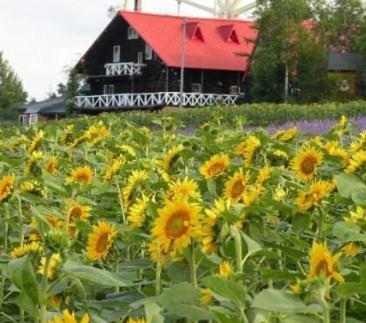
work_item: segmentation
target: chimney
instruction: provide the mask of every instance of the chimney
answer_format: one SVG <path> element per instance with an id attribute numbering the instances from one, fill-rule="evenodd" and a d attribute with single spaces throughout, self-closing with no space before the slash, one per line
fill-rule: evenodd
<path id="1" fill-rule="evenodd" d="M 141 0 L 135 0 L 134 11 L 139 12 L 141 12 Z"/>

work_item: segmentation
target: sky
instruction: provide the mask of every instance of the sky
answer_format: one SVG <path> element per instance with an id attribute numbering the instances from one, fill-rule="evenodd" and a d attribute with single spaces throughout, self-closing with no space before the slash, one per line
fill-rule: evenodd
<path id="1" fill-rule="evenodd" d="M 73 66 L 98 36 L 109 22 L 107 11 L 110 6 L 120 4 L 121 0 L 0 0 L 0 49 L 23 83 L 25 89 L 29 95 L 29 99 L 34 98 L 38 100 L 45 99 L 48 94 L 56 90 L 58 83 L 65 81 L 67 67 Z M 176 0 L 142 0 L 142 7 L 144 12 L 149 12 L 165 14 L 177 14 Z M 182 5 L 182 14 L 193 16 L 208 16 L 205 13 L 191 7 Z M 212 4 L 214 0 L 195 0 L 203 4 Z M 131 10 L 134 1 L 129 0 Z M 243 0 L 244 4 L 249 0 Z"/>

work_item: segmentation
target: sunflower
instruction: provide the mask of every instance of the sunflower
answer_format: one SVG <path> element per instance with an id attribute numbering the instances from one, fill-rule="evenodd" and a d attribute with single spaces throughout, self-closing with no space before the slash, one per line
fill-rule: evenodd
<path id="1" fill-rule="evenodd" d="M 31 181 L 26 181 L 21 183 L 19 187 L 20 191 L 23 192 L 32 193 L 39 196 L 46 197 L 47 197 L 47 192 L 44 188 L 40 182 L 33 180 Z"/>
<path id="2" fill-rule="evenodd" d="M 251 166 L 254 154 L 256 150 L 260 147 L 261 143 L 261 142 L 256 136 L 252 135 L 251 135 L 247 138 L 241 143 L 236 147 L 235 152 L 236 155 L 243 158 L 244 160 L 244 165 L 247 167 Z"/>
<path id="3" fill-rule="evenodd" d="M 67 205 L 64 211 L 66 216 L 66 221 L 68 228 L 69 233 L 73 236 L 77 236 L 78 233 L 75 227 L 75 225 L 76 221 L 85 220 L 90 216 L 90 207 L 85 205 L 81 205 L 75 201 L 71 200 L 67 202 Z"/>
<path id="4" fill-rule="evenodd" d="M 44 133 L 41 129 L 35 136 L 31 142 L 30 141 L 30 146 L 28 148 L 28 153 L 32 153 L 37 147 L 40 142 L 44 137 Z"/>
<path id="5" fill-rule="evenodd" d="M 72 123 L 71 125 L 67 125 L 65 129 L 61 135 L 60 134 L 59 142 L 64 145 L 64 144 L 68 143 L 71 139 L 71 138 L 74 133 L 74 126 Z"/>
<path id="6" fill-rule="evenodd" d="M 308 190 L 302 191 L 296 201 L 298 209 L 302 213 L 306 212 L 313 207 L 318 205 L 318 203 L 328 195 L 335 189 L 335 185 L 333 182 L 323 181 L 319 181 L 312 183 Z"/>
<path id="7" fill-rule="evenodd" d="M 140 228 L 143 224 L 145 218 L 145 214 L 148 206 L 149 204 L 149 199 L 147 196 L 143 195 L 142 197 L 138 198 L 134 204 L 130 207 L 129 212 L 127 216 L 128 220 L 131 224 L 132 228 Z"/>
<path id="8" fill-rule="evenodd" d="M 232 201 L 237 202 L 241 199 L 243 195 L 249 180 L 249 175 L 247 174 L 243 174 L 242 170 L 237 172 L 234 175 L 227 180 L 225 184 L 225 189 L 224 194 L 225 198 Z"/>
<path id="9" fill-rule="evenodd" d="M 192 241 L 192 239 L 197 237 L 201 234 L 200 225 L 200 216 L 201 208 L 196 204 L 190 203 L 186 200 L 176 200 L 172 201 L 168 201 L 164 207 L 158 210 L 158 216 L 154 223 L 152 230 L 152 235 L 159 243 L 163 251 L 171 250 L 173 253 L 181 250 L 188 246 Z"/>
<path id="10" fill-rule="evenodd" d="M 18 258 L 22 257 L 27 254 L 32 253 L 39 254 L 43 249 L 43 247 L 40 242 L 36 241 L 32 241 L 34 242 L 27 243 L 22 246 L 17 247 L 12 250 L 11 253 L 11 257 L 14 258 Z"/>
<path id="11" fill-rule="evenodd" d="M 292 127 L 285 130 L 281 130 L 276 133 L 275 136 L 277 139 L 283 142 L 287 142 L 291 140 L 298 134 L 298 130 L 296 127 Z"/>
<path id="12" fill-rule="evenodd" d="M 182 144 L 178 144 L 180 145 L 175 146 L 168 150 L 168 151 L 164 157 L 160 162 L 159 160 L 159 165 L 166 171 L 168 171 L 173 164 L 177 159 L 178 158 L 180 153 L 184 150 L 184 148 Z"/>
<path id="13" fill-rule="evenodd" d="M 122 144 L 124 145 L 119 145 L 118 148 L 119 148 L 124 152 L 131 156 L 131 157 L 135 157 L 136 155 L 136 153 L 133 147 L 129 146 L 130 145 Z"/>
<path id="14" fill-rule="evenodd" d="M 270 166 L 268 165 L 266 165 L 259 170 L 256 182 L 256 185 L 262 185 L 270 179 L 272 170 Z"/>
<path id="15" fill-rule="evenodd" d="M 125 162 L 125 158 L 122 156 L 118 156 L 118 157 L 112 160 L 112 161 L 105 171 L 103 178 L 106 181 L 108 181 L 112 179 L 114 175 L 116 175 L 121 168 Z"/>
<path id="16" fill-rule="evenodd" d="M 130 201 L 130 198 L 137 185 L 148 180 L 149 176 L 148 172 L 144 170 L 135 170 L 137 171 L 132 171 L 132 174 L 128 177 L 127 184 L 127 185 L 122 191 L 123 200 L 126 205 L 128 205 Z"/>
<path id="17" fill-rule="evenodd" d="M 231 264 L 227 261 L 225 261 L 221 263 L 219 267 L 219 275 L 224 278 L 228 278 L 232 273 L 232 268 Z"/>
<path id="18" fill-rule="evenodd" d="M 296 155 L 292 162 L 292 168 L 295 173 L 300 180 L 309 180 L 313 178 L 317 171 L 317 167 L 322 163 L 323 157 L 321 153 L 314 149 L 310 148 L 302 151 Z"/>
<path id="19" fill-rule="evenodd" d="M 313 246 L 309 253 L 310 266 L 310 270 L 308 276 L 311 278 L 322 276 L 324 276 L 329 279 L 333 278 L 339 282 L 343 282 L 344 280 L 341 274 L 336 271 L 336 266 L 339 259 L 342 253 L 337 253 L 336 255 L 332 255 L 325 244 L 314 242 Z"/>
<path id="20" fill-rule="evenodd" d="M 361 249 L 360 245 L 354 242 L 351 242 L 347 244 L 340 250 L 343 252 L 346 257 L 352 258 L 356 256 L 360 251 Z"/>
<path id="21" fill-rule="evenodd" d="M 353 173 L 355 172 L 365 164 L 366 160 L 366 150 L 359 150 L 353 154 L 346 169 L 345 170 L 346 173 Z"/>
<path id="22" fill-rule="evenodd" d="M 325 144 L 324 147 L 330 156 L 341 158 L 344 164 L 347 164 L 350 158 L 350 154 L 344 149 L 341 147 L 339 143 L 334 141 L 330 141 Z"/>
<path id="23" fill-rule="evenodd" d="M 58 160 L 56 156 L 51 156 L 45 164 L 44 166 L 44 170 L 48 173 L 52 175 L 55 175 L 57 172 Z"/>
<path id="24" fill-rule="evenodd" d="M 264 189 L 265 188 L 261 185 L 250 185 L 252 186 L 247 186 L 244 193 L 242 198 L 244 203 L 246 206 L 250 206 L 252 205 L 258 200 Z"/>
<path id="25" fill-rule="evenodd" d="M 218 177 L 224 174 L 225 171 L 229 165 L 230 161 L 228 155 L 213 155 L 210 160 L 206 161 L 204 165 L 200 168 L 200 173 L 207 179 Z"/>
<path id="26" fill-rule="evenodd" d="M 351 211 L 350 214 L 346 217 L 345 218 L 345 222 L 348 223 L 356 223 L 360 221 L 365 219 L 365 211 L 362 207 L 358 206 L 356 209 L 356 211 Z"/>
<path id="27" fill-rule="evenodd" d="M 49 260 L 48 268 L 47 273 L 47 278 L 51 280 L 55 277 L 56 270 L 57 270 L 60 264 L 62 259 L 60 254 L 59 253 L 56 253 L 52 254 Z M 46 265 L 46 258 L 44 257 L 41 258 L 41 263 L 38 269 L 37 273 L 42 274 L 40 275 L 45 275 Z"/>
<path id="28" fill-rule="evenodd" d="M 178 199 L 191 198 L 199 200 L 201 199 L 201 194 L 199 190 L 198 184 L 193 180 L 189 179 L 186 177 L 183 181 L 179 179 L 177 181 L 169 183 L 169 189 L 167 194 L 166 195 L 166 200 L 173 201 L 171 200 Z"/>
<path id="29" fill-rule="evenodd" d="M 353 153 L 355 153 L 359 151 L 360 150 L 362 150 L 366 142 L 366 131 L 364 131 L 360 133 L 359 138 L 355 141 L 351 142 L 350 146 L 352 154 Z"/>
<path id="30" fill-rule="evenodd" d="M 284 151 L 279 149 L 276 149 L 271 152 L 273 156 L 284 160 L 287 161 L 289 158 L 288 154 Z"/>
<path id="31" fill-rule="evenodd" d="M 91 184 L 91 183 L 93 180 L 93 172 L 90 167 L 86 166 L 82 166 L 84 167 L 80 167 L 73 169 L 69 178 L 69 182 L 73 183 L 86 184 Z"/>
<path id="32" fill-rule="evenodd" d="M 98 260 L 103 259 L 107 256 L 113 242 L 113 238 L 117 235 L 117 231 L 114 226 L 110 224 L 103 221 L 98 221 L 97 225 L 93 225 L 92 232 L 88 234 L 87 251 L 87 258 L 94 261 Z"/>
<path id="33" fill-rule="evenodd" d="M 76 317 L 74 312 L 70 312 L 69 310 L 65 309 L 61 314 L 54 317 L 50 320 L 49 319 L 48 323 L 88 323 L 90 322 L 90 318 L 88 314 L 84 314 L 80 321 L 78 321 Z"/>
<path id="34" fill-rule="evenodd" d="M 0 202 L 4 200 L 9 197 L 12 193 L 15 180 L 15 175 L 6 175 L 8 176 L 4 176 L 0 181 Z"/>
<path id="35" fill-rule="evenodd" d="M 24 168 L 23 170 L 25 175 L 28 175 L 32 173 L 34 169 L 37 165 L 37 162 L 43 158 L 43 152 L 41 151 L 33 151 L 25 164 Z"/>
<path id="36" fill-rule="evenodd" d="M 128 318 L 127 322 L 125 323 L 146 323 L 147 321 L 145 319 L 141 318 Z"/>
<path id="37" fill-rule="evenodd" d="M 273 199 L 278 202 L 282 201 L 286 196 L 287 194 L 286 190 L 281 186 L 279 186 L 281 185 L 277 186 L 275 190 L 273 195 Z"/>
<path id="38" fill-rule="evenodd" d="M 205 289 L 201 289 L 201 293 L 200 302 L 202 305 L 207 305 L 211 303 L 213 301 L 214 297 L 212 291 L 208 288 L 203 288 Z"/>

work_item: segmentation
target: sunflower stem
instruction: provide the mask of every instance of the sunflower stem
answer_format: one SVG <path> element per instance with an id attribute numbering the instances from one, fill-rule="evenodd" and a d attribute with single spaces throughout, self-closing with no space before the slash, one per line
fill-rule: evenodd
<path id="1" fill-rule="evenodd" d="M 231 234 L 233 238 L 235 243 L 236 261 L 236 270 L 238 274 L 241 274 L 243 271 L 243 265 L 242 246 L 242 242 L 239 230 L 238 229 L 238 228 L 233 225 L 231 227 Z"/>
<path id="2" fill-rule="evenodd" d="M 193 286 L 196 288 L 198 287 L 197 274 L 197 270 L 196 259 L 194 249 L 194 243 L 192 243 L 191 246 L 190 265 L 191 277 Z"/>
<path id="3" fill-rule="evenodd" d="M 18 215 L 19 233 L 19 242 L 21 247 L 23 247 L 24 241 L 23 223 L 23 219 L 22 204 L 21 198 L 18 196 L 17 195 L 18 203 Z"/>
<path id="4" fill-rule="evenodd" d="M 319 209 L 318 225 L 317 236 L 319 241 L 323 241 L 324 237 L 324 224 L 325 218 L 324 213 L 320 207 Z"/>
<path id="5" fill-rule="evenodd" d="M 40 309 L 40 322 L 43 323 L 47 323 L 47 296 L 48 280 L 48 276 L 49 268 L 51 260 L 52 254 L 50 255 L 46 255 L 45 263 L 42 281 L 41 283 L 42 289 L 44 296 L 45 300 Z"/>
<path id="6" fill-rule="evenodd" d="M 123 202 L 121 190 L 119 185 L 116 179 L 116 185 L 118 193 L 119 202 L 121 210 L 121 213 L 123 224 L 126 224 L 127 223 L 126 218 L 124 204 Z"/>
<path id="7" fill-rule="evenodd" d="M 340 323 L 346 323 L 346 299 L 342 298 L 340 301 Z"/>
<path id="8" fill-rule="evenodd" d="M 8 240 L 9 222 L 8 224 L 9 218 L 9 207 L 7 203 L 4 206 L 5 210 L 4 227 L 4 241 L 3 245 L 4 249 L 4 253 L 6 253 L 8 249 Z"/>
<path id="9" fill-rule="evenodd" d="M 155 292 L 156 296 L 159 296 L 161 292 L 161 281 L 162 265 L 160 259 L 161 261 L 161 250 L 159 245 L 157 249 L 158 255 L 156 264 L 155 277 Z"/>

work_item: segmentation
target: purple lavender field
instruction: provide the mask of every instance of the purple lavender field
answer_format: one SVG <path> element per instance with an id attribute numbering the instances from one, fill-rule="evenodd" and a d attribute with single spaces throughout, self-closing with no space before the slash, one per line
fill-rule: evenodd
<path id="1" fill-rule="evenodd" d="M 265 128 L 268 132 L 272 134 L 281 129 L 285 129 L 293 127 L 297 127 L 301 132 L 310 133 L 318 135 L 324 134 L 328 132 L 339 120 L 312 120 L 310 121 L 293 121 L 289 122 L 279 125 L 271 125 Z M 360 117 L 356 118 L 349 119 L 355 124 L 357 132 L 359 132 L 366 130 L 366 117 Z M 245 127 L 246 130 L 251 129 L 258 129 L 258 127 Z"/>

